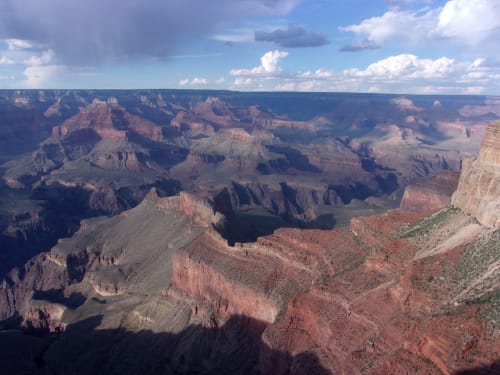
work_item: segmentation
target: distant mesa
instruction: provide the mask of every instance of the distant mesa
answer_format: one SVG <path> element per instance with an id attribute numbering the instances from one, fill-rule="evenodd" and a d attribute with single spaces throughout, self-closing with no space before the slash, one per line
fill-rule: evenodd
<path id="1" fill-rule="evenodd" d="M 118 99 L 114 97 L 109 97 L 106 102 L 95 98 L 92 103 L 86 107 L 80 110 L 78 114 L 68 119 L 61 125 L 53 128 L 52 135 L 55 139 L 61 139 L 67 137 L 69 134 L 86 129 L 91 129 L 103 139 L 111 139 L 117 141 L 125 141 L 128 137 L 128 132 L 132 131 L 138 134 L 153 140 L 160 140 L 162 136 L 161 128 L 152 122 L 140 117 L 131 114 L 123 107 L 119 105 Z"/>

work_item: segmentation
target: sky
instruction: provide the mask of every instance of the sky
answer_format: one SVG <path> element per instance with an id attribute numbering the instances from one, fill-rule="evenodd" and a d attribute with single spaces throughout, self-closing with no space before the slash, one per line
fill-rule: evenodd
<path id="1" fill-rule="evenodd" d="M 65 89 L 138 89 L 142 88 L 221 89 L 244 91 L 302 91 L 369 92 L 425 94 L 477 94 L 500 95 L 500 0 L 0 0 L 0 88 Z"/>

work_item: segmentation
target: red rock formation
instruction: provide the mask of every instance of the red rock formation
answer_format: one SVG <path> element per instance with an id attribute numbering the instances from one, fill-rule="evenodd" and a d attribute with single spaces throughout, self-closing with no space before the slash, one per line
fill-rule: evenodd
<path id="1" fill-rule="evenodd" d="M 454 312 L 450 315 L 440 312 L 440 308 L 453 294 L 434 295 L 430 286 L 432 278 L 423 279 L 422 275 L 423 269 L 431 271 L 438 281 L 440 272 L 434 268 L 440 263 L 428 258 L 419 262 L 424 268 L 413 267 L 412 257 L 419 247 L 414 243 L 404 239 L 391 240 L 395 230 L 411 217 L 394 212 L 387 215 L 353 220 L 350 233 L 336 230 L 338 239 L 331 246 L 331 263 L 326 262 L 321 276 L 315 280 L 316 287 L 296 296 L 288 305 L 286 313 L 266 329 L 263 335 L 264 345 L 260 363 L 262 373 L 277 374 L 294 373 L 295 355 L 305 351 L 314 353 L 322 367 L 334 373 L 414 373 L 423 374 L 443 372 L 449 374 L 473 364 L 479 366 L 490 363 L 498 356 L 499 334 L 489 337 L 480 314 L 481 307 L 451 308 Z M 444 254 L 440 260 L 449 264 L 456 255 Z M 290 356 L 272 357 L 281 352 L 290 353 Z M 345 257 L 351 253 L 352 258 L 346 262 Z M 449 272 L 456 272 L 456 268 L 450 267 Z"/>
<path id="2" fill-rule="evenodd" d="M 461 175 L 457 189 L 452 198 L 452 204 L 462 209 L 463 211 L 476 217 L 481 224 L 490 227 L 500 227 L 500 221 L 500 122 L 495 122 L 489 125 L 484 139 L 480 149 L 479 157 L 474 160 L 469 159 L 464 161 Z"/>
<path id="3" fill-rule="evenodd" d="M 500 122 L 493 122 L 486 130 L 485 135 L 481 144 L 478 159 L 483 162 L 500 166 Z"/>
<path id="4" fill-rule="evenodd" d="M 140 117 L 132 115 L 119 105 L 116 99 L 111 98 L 106 102 L 95 99 L 91 105 L 81 109 L 79 113 L 68 119 L 61 125 L 53 128 L 52 135 L 55 139 L 63 138 L 73 132 L 84 129 L 91 129 L 103 139 L 111 139 L 118 142 L 127 139 L 127 131 L 131 131 L 153 140 L 160 140 L 162 137 L 161 128 L 150 121 Z"/>
<path id="5" fill-rule="evenodd" d="M 482 231 L 471 249 L 470 238 L 456 242 L 445 250 L 428 252 L 428 256 L 421 255 L 430 246 L 440 250 L 452 231 L 458 233 L 472 221 L 457 210 L 444 211 L 426 219 L 420 215 L 394 211 L 382 215 L 353 219 L 349 228 L 328 231 L 289 229 L 279 229 L 272 235 L 259 238 L 257 243 L 229 245 L 211 228 L 220 218 L 208 204 L 187 194 L 169 198 L 158 198 L 153 190 L 141 205 L 115 218 L 84 222 L 75 239 L 62 240 L 50 253 L 33 260 L 20 278 L 13 274 L 9 283 L 0 287 L 1 317 L 7 318 L 16 311 L 33 324 L 51 329 L 64 328 L 57 305 L 34 302 L 30 297 L 31 290 L 47 291 L 54 288 L 86 290 L 89 286 L 100 299 L 122 294 L 123 301 L 130 297 L 136 307 L 143 297 L 130 291 L 138 286 L 126 278 L 138 276 L 133 268 L 147 264 L 158 272 L 157 257 L 165 253 L 172 243 L 162 234 L 167 225 L 182 244 L 166 262 L 172 265 L 171 279 L 159 277 L 154 283 L 168 289 L 164 294 L 165 316 L 170 317 L 189 309 L 191 318 L 183 321 L 181 329 L 194 322 L 211 327 L 223 326 L 233 316 L 244 316 L 266 325 L 262 337 L 258 367 L 261 374 L 305 374 L 322 370 L 333 373 L 374 374 L 400 373 L 421 374 L 451 374 L 462 369 L 487 365 L 499 357 L 500 334 L 489 326 L 497 319 L 489 315 L 496 308 L 485 298 L 495 285 L 495 252 L 489 248 L 498 241 L 498 232 Z M 127 223 L 141 223 L 153 215 L 162 222 L 151 237 L 162 240 L 161 247 L 151 260 L 146 252 L 134 260 L 129 260 L 140 250 L 134 245 L 123 255 L 118 241 L 112 244 L 109 238 L 95 239 L 99 224 L 115 242 L 118 228 L 131 228 Z M 480 258 L 492 260 L 471 263 L 477 256 L 477 251 L 485 252 Z M 145 236 L 153 223 L 147 222 L 140 229 Z M 303 353 L 308 353 L 316 360 L 308 363 Z M 467 288 L 475 288 L 472 295 L 463 292 Z M 146 323 L 149 319 L 145 313 L 140 316 Z M 109 298 L 109 310 L 114 302 Z M 242 333 L 226 332 L 231 336 Z"/>
<path id="6" fill-rule="evenodd" d="M 156 191 L 153 189 L 146 197 L 145 199 L 152 200 L 157 203 L 158 207 L 167 210 L 171 210 L 179 212 L 189 217 L 194 225 L 204 226 L 202 227 L 218 226 L 223 219 L 223 217 L 220 213 L 216 213 L 210 205 L 205 200 L 198 198 L 191 194 L 182 191 L 178 196 L 167 198 L 157 201 Z"/>
<path id="7" fill-rule="evenodd" d="M 232 315 L 243 315 L 269 324 L 274 322 L 279 313 L 292 297 L 310 287 L 313 277 L 314 255 L 320 251 L 320 246 L 309 243 L 307 247 L 299 241 L 303 238 L 300 231 L 289 231 L 279 230 L 273 236 L 262 238 L 255 244 L 239 244 L 235 247 L 229 247 L 217 234 L 207 232 L 174 255 L 172 285 L 176 289 L 181 290 L 198 301 L 194 312 L 208 306 L 220 323 Z M 307 238 L 314 242 L 314 233 L 310 233 Z"/>
<path id="8" fill-rule="evenodd" d="M 420 213 L 427 213 L 434 212 L 449 206 L 451 202 L 451 197 L 457 186 L 459 174 L 455 172 L 442 172 L 434 176 L 417 182 L 406 187 L 400 204 L 400 208 L 406 211 Z"/>
<path id="9" fill-rule="evenodd" d="M 261 277 L 273 271 L 265 269 L 265 264 L 262 260 L 253 258 L 245 259 L 245 253 L 225 250 L 226 242 L 209 235 L 203 235 L 186 249 L 174 255 L 172 286 L 184 291 L 192 297 L 200 299 L 200 304 L 209 305 L 217 318 L 221 321 L 228 318 L 232 315 L 244 315 L 268 323 L 272 323 L 279 311 L 279 304 L 273 302 L 266 294 L 266 287 L 262 284 L 263 280 L 258 278 L 254 271 L 262 271 Z M 248 274 L 243 271 L 245 265 L 255 270 Z"/>
<path id="10" fill-rule="evenodd" d="M 461 245 L 436 257 L 413 259 L 424 242 L 397 237 L 398 231 L 419 216 L 394 211 L 384 215 L 354 219 L 349 230 L 309 231 L 282 229 L 271 236 L 259 238 L 258 243 L 228 247 L 214 234 L 206 233 L 174 256 L 173 286 L 195 299 L 195 312 L 207 305 L 217 321 L 223 322 L 231 314 L 250 316 L 269 324 L 263 334 L 259 368 L 262 374 L 301 374 L 300 353 L 312 353 L 321 367 L 333 373 L 398 373 L 437 374 L 441 372 L 449 374 L 464 368 L 488 364 L 498 356 L 500 337 L 497 333 L 490 337 L 486 329 L 481 306 L 462 307 L 453 302 L 456 297 L 452 280 L 462 267 L 455 264 L 464 251 Z M 447 226 L 457 229 L 452 220 Z"/>

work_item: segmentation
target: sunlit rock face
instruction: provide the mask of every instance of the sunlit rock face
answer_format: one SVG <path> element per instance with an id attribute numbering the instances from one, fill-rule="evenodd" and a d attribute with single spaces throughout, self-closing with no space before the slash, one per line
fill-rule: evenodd
<path id="1" fill-rule="evenodd" d="M 408 212 L 425 213 L 434 212 L 449 206 L 451 202 L 451 197 L 457 186 L 459 175 L 458 172 L 442 172 L 429 178 L 422 179 L 413 184 L 408 185 L 405 189 L 400 205 L 401 209 Z"/>
<path id="2" fill-rule="evenodd" d="M 458 187 L 452 198 L 452 204 L 462 209 L 463 211 L 476 217 L 479 222 L 486 226 L 495 228 L 500 226 L 500 122 L 493 122 L 488 126 L 485 136 L 481 145 L 479 155 L 477 159 L 470 159 L 464 160 L 462 171 Z"/>
<path id="3" fill-rule="evenodd" d="M 483 162 L 495 165 L 500 167 L 500 122 L 497 121 L 490 124 L 487 129 L 481 145 L 478 159 Z"/>

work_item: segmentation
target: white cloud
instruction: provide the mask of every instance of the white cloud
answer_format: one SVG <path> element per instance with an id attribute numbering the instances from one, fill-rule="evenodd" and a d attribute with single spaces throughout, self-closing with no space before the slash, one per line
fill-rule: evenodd
<path id="1" fill-rule="evenodd" d="M 229 73 L 233 76 L 271 76 L 277 74 L 283 70 L 278 66 L 280 59 L 284 58 L 288 56 L 288 52 L 276 50 L 268 52 L 261 57 L 261 65 L 257 67 L 250 69 L 232 69 Z"/>
<path id="2" fill-rule="evenodd" d="M 234 70 L 230 73 L 236 77 L 234 81 L 234 87 L 243 87 L 250 90 L 259 89 L 286 91 L 320 91 L 373 92 L 453 94 L 463 94 L 493 92 L 498 91 L 498 83 L 500 79 L 500 66 L 481 57 L 468 61 L 459 61 L 445 56 L 435 59 L 428 59 L 409 54 L 400 54 L 382 59 L 371 64 L 364 68 L 353 68 L 338 72 L 322 69 L 294 73 L 282 71 L 276 61 L 280 58 L 272 59 L 273 63 L 267 66 L 267 70 L 275 73 L 266 73 L 263 61 L 260 67 L 244 70 Z"/>
<path id="3" fill-rule="evenodd" d="M 318 69 L 315 71 L 308 71 L 301 73 L 299 73 L 299 77 L 304 78 L 330 78 L 334 76 L 334 73 L 330 71 L 323 69 Z"/>
<path id="4" fill-rule="evenodd" d="M 444 6 L 439 16 L 437 25 L 434 31 L 441 36 L 451 38 L 457 38 L 472 44 L 487 38 L 492 33 L 497 32 L 500 27 L 500 2 L 497 0 L 450 0 Z"/>
<path id="5" fill-rule="evenodd" d="M 11 75 L 12 76 L 0 76 L 0 80 L 15 80 L 15 77 Z"/>
<path id="6" fill-rule="evenodd" d="M 195 77 L 192 79 L 183 79 L 179 81 L 179 85 L 182 86 L 201 86 L 206 85 L 209 83 L 208 79 L 201 77 Z"/>
<path id="7" fill-rule="evenodd" d="M 195 77 L 191 82 L 192 85 L 204 85 L 208 84 L 208 80 L 205 78 L 203 78 Z"/>
<path id="8" fill-rule="evenodd" d="M 53 50 L 49 49 L 50 50 L 44 51 L 40 54 L 42 55 L 36 56 L 32 56 L 24 60 L 24 64 L 30 66 L 35 66 L 46 65 L 53 61 L 55 55 Z"/>
<path id="9" fill-rule="evenodd" d="M 275 90 L 280 91 L 298 91 L 305 92 L 314 91 L 316 90 L 318 86 L 316 81 L 309 80 L 303 81 L 295 81 L 291 80 L 293 81 L 286 82 L 282 84 L 279 84 L 274 87 Z"/>
<path id="10" fill-rule="evenodd" d="M 253 84 L 254 82 L 255 81 L 251 78 L 249 78 L 237 77 L 236 79 L 235 77 L 234 84 L 236 86 L 249 86 Z"/>
<path id="11" fill-rule="evenodd" d="M 381 16 L 365 19 L 361 23 L 338 28 L 342 31 L 354 33 L 362 41 L 371 48 L 375 45 L 382 45 L 389 40 L 398 40 L 406 43 L 419 44 L 438 41 L 444 38 L 451 39 L 456 43 L 473 46 L 482 41 L 500 36 L 500 0 L 449 0 L 443 7 L 431 8 L 424 8 L 418 11 L 401 10 L 396 8 L 385 13 Z M 355 50 L 362 50 L 362 47 Z"/>
<path id="12" fill-rule="evenodd" d="M 31 49 L 35 47 L 33 43 L 29 41 L 20 39 L 6 39 L 5 42 L 7 44 L 8 50 L 12 51 L 19 50 L 27 49 Z"/>
<path id="13" fill-rule="evenodd" d="M 471 68 L 477 68 L 481 66 L 481 64 L 483 64 L 485 60 L 484 58 L 478 58 L 471 64 Z"/>
<path id="14" fill-rule="evenodd" d="M 288 56 L 288 52 L 281 51 L 277 50 L 273 51 L 270 51 L 261 57 L 261 68 L 262 66 L 264 72 L 267 73 L 274 73 L 280 71 L 280 69 L 278 66 L 279 60 Z"/>
<path id="15" fill-rule="evenodd" d="M 443 57 L 435 60 L 429 59 L 421 59 L 415 55 L 407 54 L 392 56 L 369 65 L 365 70 L 360 70 L 355 68 L 344 71 L 345 76 L 389 79 L 408 80 L 417 79 L 444 78 L 453 72 L 455 63 L 453 59 Z"/>
<path id="16" fill-rule="evenodd" d="M 26 79 L 20 83 L 23 87 L 32 88 L 42 88 L 44 84 L 51 81 L 58 75 L 65 71 L 67 67 L 60 65 L 35 65 L 29 66 L 22 72 L 26 78 Z"/>
<path id="17" fill-rule="evenodd" d="M 215 82 L 215 83 L 219 85 L 219 84 L 223 84 L 225 82 L 225 78 L 223 77 L 218 78 Z"/>
<path id="18" fill-rule="evenodd" d="M 381 45 L 386 41 L 393 38 L 406 41 L 413 43 L 417 43 L 423 39 L 425 39 L 436 23 L 439 12 L 438 10 L 428 10 L 423 12 L 417 12 L 393 10 L 387 12 L 379 17 L 374 17 L 364 20 L 359 24 L 338 28 L 342 31 L 354 33 L 361 37 L 365 44 L 371 48 L 377 45 Z"/>
<path id="19" fill-rule="evenodd" d="M 15 61 L 6 56 L 1 56 L 0 59 L 0 65 L 8 65 L 15 64 Z"/>

